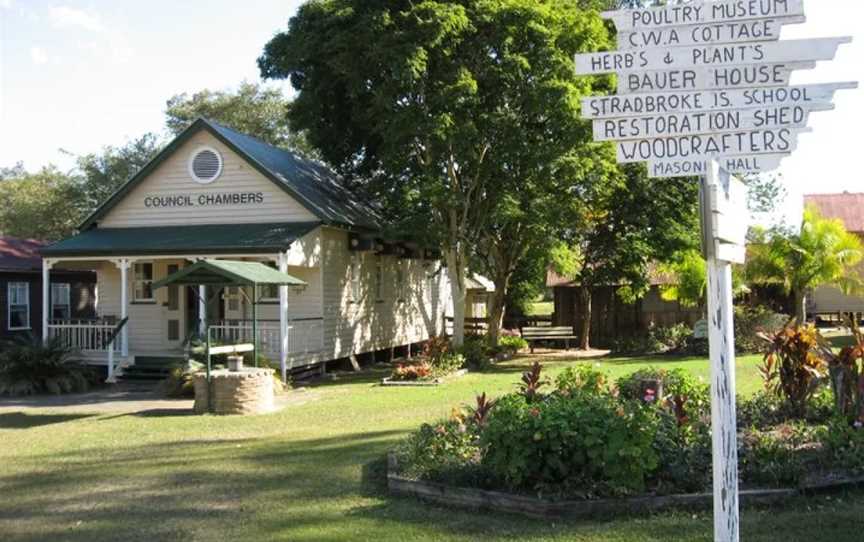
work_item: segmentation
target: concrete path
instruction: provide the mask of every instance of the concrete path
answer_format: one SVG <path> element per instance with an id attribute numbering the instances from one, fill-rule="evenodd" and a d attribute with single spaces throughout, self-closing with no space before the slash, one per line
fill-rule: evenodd
<path id="1" fill-rule="evenodd" d="M 14 398 L 0 397 L 0 413 L 36 411 L 46 411 L 66 413 L 89 413 L 93 414 L 114 413 L 157 413 L 167 415 L 177 415 L 192 414 L 193 399 L 166 399 L 154 385 L 126 385 L 118 384 L 85 393 Z M 303 404 L 318 397 L 317 394 L 301 388 L 276 396 L 277 410 L 293 405 Z"/>

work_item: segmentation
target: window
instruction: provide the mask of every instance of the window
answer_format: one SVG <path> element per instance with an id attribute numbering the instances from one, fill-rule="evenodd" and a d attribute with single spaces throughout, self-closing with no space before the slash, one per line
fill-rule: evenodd
<path id="1" fill-rule="evenodd" d="M 350 273 L 350 294 L 352 302 L 360 302 L 361 298 L 360 287 L 360 266 L 359 257 L 356 253 L 352 255 L 349 271 Z"/>
<path id="2" fill-rule="evenodd" d="M 259 301 L 278 302 L 280 298 L 279 293 L 279 285 L 267 284 L 258 287 Z M 274 269 L 278 270 L 278 265 L 274 262 L 268 262 L 264 264 Z"/>
<path id="3" fill-rule="evenodd" d="M 383 276 L 384 272 L 383 267 L 383 257 L 379 255 L 376 259 L 374 281 L 374 289 L 377 302 L 378 301 L 383 301 Z"/>
<path id="4" fill-rule="evenodd" d="M 151 302 L 155 301 L 152 288 L 153 280 L 153 263 L 135 263 L 133 267 L 133 301 L 138 302 Z"/>
<path id="5" fill-rule="evenodd" d="M 228 311 L 234 312 L 238 312 L 240 309 L 240 301 L 241 295 L 239 287 L 227 287 L 225 295 L 228 301 L 227 306 Z"/>
<path id="6" fill-rule="evenodd" d="M 30 306 L 29 283 L 25 282 L 10 282 L 7 287 L 8 299 L 8 330 L 21 330 L 30 328 Z"/>
<path id="7" fill-rule="evenodd" d="M 52 283 L 50 296 L 51 304 L 51 318 L 55 320 L 67 320 L 71 318 L 71 288 L 69 283 Z"/>

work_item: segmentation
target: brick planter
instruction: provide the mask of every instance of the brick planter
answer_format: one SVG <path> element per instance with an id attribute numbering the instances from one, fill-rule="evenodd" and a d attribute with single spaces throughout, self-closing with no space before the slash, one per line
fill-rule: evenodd
<path id="1" fill-rule="evenodd" d="M 210 402 L 211 412 L 215 414 L 261 414 L 275 411 L 274 400 L 273 369 L 259 368 L 245 368 L 240 371 L 217 370 L 211 372 L 211 382 L 209 387 L 204 373 L 196 374 L 194 381 L 195 398 L 194 407 L 195 413 L 202 414 L 208 412 L 208 395 L 212 395 Z"/>

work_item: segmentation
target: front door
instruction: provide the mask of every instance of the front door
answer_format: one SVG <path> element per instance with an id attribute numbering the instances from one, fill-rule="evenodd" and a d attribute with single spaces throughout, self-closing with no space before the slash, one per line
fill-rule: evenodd
<path id="1" fill-rule="evenodd" d="M 182 347 L 185 338 L 184 329 L 182 325 L 184 310 L 184 297 L 185 289 L 177 285 L 169 285 L 167 288 L 167 298 L 164 306 L 167 346 L 172 349 L 178 349 Z M 179 271 L 180 267 L 178 264 L 169 264 L 166 269 L 167 275 L 171 275 Z"/>

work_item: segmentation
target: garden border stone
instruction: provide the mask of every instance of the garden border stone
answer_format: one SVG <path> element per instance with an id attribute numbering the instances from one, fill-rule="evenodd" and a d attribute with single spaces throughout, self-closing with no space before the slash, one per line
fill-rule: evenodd
<path id="1" fill-rule="evenodd" d="M 435 387 L 445 383 L 450 380 L 458 378 L 463 376 L 469 372 L 468 369 L 460 369 L 443 377 L 439 377 L 433 380 L 421 381 L 408 381 L 394 380 L 390 377 L 383 378 L 381 381 L 381 386 L 408 387 Z"/>
<path id="2" fill-rule="evenodd" d="M 645 496 L 615 499 L 554 501 L 527 496 L 487 490 L 451 486 L 439 483 L 408 479 L 398 475 L 398 461 L 394 453 L 387 454 L 387 490 L 394 495 L 414 497 L 424 501 L 474 511 L 489 511 L 503 513 L 514 513 L 533 518 L 546 519 L 589 519 L 622 515 L 633 515 L 675 509 L 710 509 L 713 504 L 713 494 L 709 493 Z M 864 476 L 803 485 L 797 488 L 741 490 L 738 498 L 743 505 L 766 505 L 775 504 L 797 496 L 844 488 L 864 483 Z"/>

